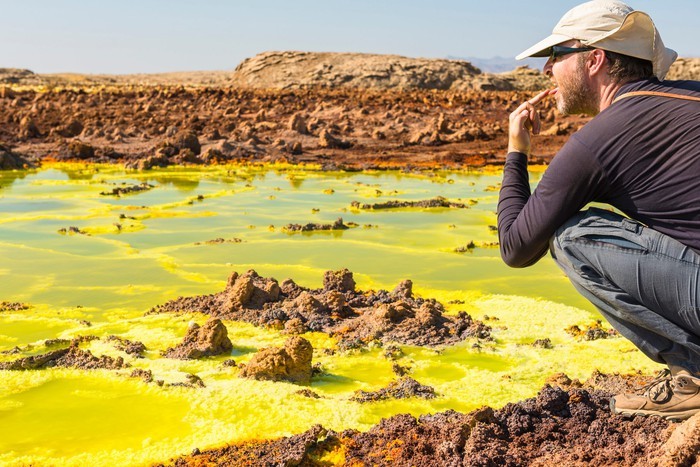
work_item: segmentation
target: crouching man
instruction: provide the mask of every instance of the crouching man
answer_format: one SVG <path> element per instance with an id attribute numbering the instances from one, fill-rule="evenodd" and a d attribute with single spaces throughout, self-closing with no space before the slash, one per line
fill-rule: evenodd
<path id="1" fill-rule="evenodd" d="M 537 262 L 548 250 L 579 292 L 592 302 L 616 330 L 654 361 L 667 365 L 667 369 L 643 395 L 623 394 L 611 398 L 612 412 L 628 415 L 658 415 L 671 420 L 685 419 L 700 411 L 700 81 L 662 81 L 677 55 L 665 46 L 650 16 L 618 1 L 598 0 L 579 5 L 565 14 L 550 35 L 517 57 L 549 57 L 543 71 L 556 86 L 523 103 L 510 115 L 508 152 L 498 204 L 498 227 L 502 259 L 511 267 L 527 267 Z M 595 117 L 571 137 L 553 159 L 533 193 L 529 188 L 527 167 L 532 135 L 540 131 L 538 103 L 552 97 L 563 114 L 587 114 Z M 590 202 L 606 202 L 627 216 L 595 208 L 581 211 Z"/>

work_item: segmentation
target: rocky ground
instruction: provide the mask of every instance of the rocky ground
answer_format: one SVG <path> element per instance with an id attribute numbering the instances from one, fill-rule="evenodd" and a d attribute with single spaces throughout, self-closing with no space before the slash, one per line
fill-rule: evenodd
<path id="1" fill-rule="evenodd" d="M 352 430 L 335 432 L 318 425 L 301 434 L 275 440 L 242 443 L 202 452 L 196 450 L 190 455 L 174 459 L 160 465 L 183 466 L 233 465 L 238 466 L 323 466 L 334 465 L 357 466 L 549 466 L 553 465 L 576 466 L 604 465 L 627 466 L 691 466 L 700 464 L 700 414 L 681 424 L 674 424 L 659 418 L 640 417 L 629 419 L 611 414 L 608 406 L 609 396 L 621 391 L 639 390 L 641 385 L 649 381 L 649 377 L 596 374 L 583 383 L 558 374 L 535 398 L 507 405 L 499 410 L 484 407 L 466 414 L 450 411 L 415 418 L 409 415 L 397 415 L 383 420 L 365 433 Z"/>
<path id="2" fill-rule="evenodd" d="M 505 156 L 508 112 L 533 93 L 518 91 L 474 91 L 322 89 L 316 90 L 256 90 L 236 88 L 141 87 L 136 88 L 41 91 L 4 89 L 0 94 L 0 168 L 12 169 L 46 160 L 122 163 L 131 168 L 142 169 L 172 165 L 283 161 L 293 163 L 316 163 L 327 169 L 410 168 L 463 167 L 502 163 Z M 567 136 L 585 122 L 585 117 L 559 117 L 550 101 L 541 106 L 545 130 L 536 143 L 535 159 L 548 160 L 564 142 Z"/>

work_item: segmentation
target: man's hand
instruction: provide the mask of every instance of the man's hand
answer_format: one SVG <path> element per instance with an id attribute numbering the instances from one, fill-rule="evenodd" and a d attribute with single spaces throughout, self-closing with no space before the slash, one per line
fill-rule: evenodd
<path id="1" fill-rule="evenodd" d="M 544 98 L 557 92 L 556 88 L 542 91 L 542 92 L 522 104 L 514 111 L 510 114 L 509 123 L 509 139 L 508 152 L 520 152 L 529 155 L 531 147 L 531 137 L 530 132 L 535 135 L 540 133 L 540 118 L 535 106 L 540 103 Z"/>

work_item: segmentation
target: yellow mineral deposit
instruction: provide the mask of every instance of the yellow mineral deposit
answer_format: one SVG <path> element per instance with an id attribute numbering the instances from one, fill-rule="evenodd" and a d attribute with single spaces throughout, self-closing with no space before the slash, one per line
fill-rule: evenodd
<path id="1" fill-rule="evenodd" d="M 114 370 L 87 370 L 64 368 L 0 372 L 0 465 L 143 465 L 191 451 L 237 441 L 297 434 L 318 423 L 335 430 L 350 428 L 364 429 L 395 413 L 423 414 L 449 409 L 467 411 L 486 404 L 496 407 L 534 395 L 551 373 L 564 372 L 571 377 L 586 378 L 598 367 L 608 371 L 653 370 L 653 365 L 622 338 L 582 341 L 565 332 L 568 326 L 593 324 L 599 315 L 578 296 L 551 261 L 543 261 L 526 273 L 503 266 L 497 248 L 478 247 L 496 242 L 495 224 L 498 172 L 439 172 L 417 175 L 394 172 L 343 174 L 282 165 L 176 168 L 129 173 L 111 166 L 52 165 L 34 171 L 0 173 L 0 301 L 28 304 L 29 308 L 0 310 L 0 363 L 48 352 L 45 340 L 93 336 L 79 345 L 93 354 L 123 358 L 131 367 Z M 164 359 L 161 352 L 180 343 L 191 323 L 203 324 L 208 316 L 196 313 L 144 315 L 152 307 L 177 297 L 221 292 L 231 271 L 254 269 L 264 277 L 289 278 L 307 288 L 321 287 L 324 270 L 352 270 L 359 290 L 391 289 L 403 279 L 412 279 L 416 294 L 442 302 L 451 314 L 463 310 L 492 328 L 493 341 L 468 340 L 444 349 L 404 346 L 394 362 L 384 356 L 385 350 L 375 346 L 363 351 L 333 352 L 337 342 L 321 332 L 304 334 L 315 348 L 313 361 L 321 370 L 309 387 L 319 398 L 305 397 L 294 384 L 238 378 L 239 369 L 223 361 L 245 364 L 260 348 L 283 345 L 287 336 L 280 331 L 224 320 L 234 350 L 228 355 L 195 360 Z M 396 379 L 392 364 L 407 368 L 413 378 L 436 389 L 437 398 L 390 400 L 363 404 L 350 400 L 356 390 L 374 391 Z M 431 199 L 439 195 L 469 208 L 410 208 L 371 210 L 350 209 L 352 202 L 368 203 Z M 280 228 L 287 224 L 333 223 L 337 218 L 377 228 L 286 235 Z M 108 336 L 142 342 L 146 348 L 142 359 L 117 349 Z M 143 184 L 151 188 L 114 195 L 100 194 Z M 196 374 L 206 387 L 178 386 Z M 151 373 L 152 382 L 130 375 L 138 369 Z M 453 250 L 471 241 L 477 246 L 461 254 Z"/>

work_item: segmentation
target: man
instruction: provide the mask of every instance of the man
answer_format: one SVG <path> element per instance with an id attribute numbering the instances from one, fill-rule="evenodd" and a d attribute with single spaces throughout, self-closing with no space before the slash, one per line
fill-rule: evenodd
<path id="1" fill-rule="evenodd" d="M 665 47 L 650 17 L 618 1 L 596 0 L 577 6 L 564 15 L 551 35 L 516 57 L 549 57 L 543 71 L 558 87 L 543 92 L 521 105 L 510 115 L 509 144 L 498 208 L 498 224 L 502 258 L 510 267 L 530 267 L 549 251 L 580 293 L 590 300 L 614 327 L 653 360 L 669 367 L 643 395 L 622 394 L 611 398 L 612 412 L 628 415 L 653 414 L 672 420 L 685 419 L 700 411 L 700 81 L 662 81 L 677 54 Z M 538 103 L 553 95 L 560 111 L 566 114 L 588 114 L 595 117 L 573 135 L 555 156 L 532 195 L 528 184 L 527 159 L 531 149 L 531 134 L 539 133 Z M 606 203 L 625 213 L 628 218 L 603 209 L 580 210 L 592 201 Z"/>

